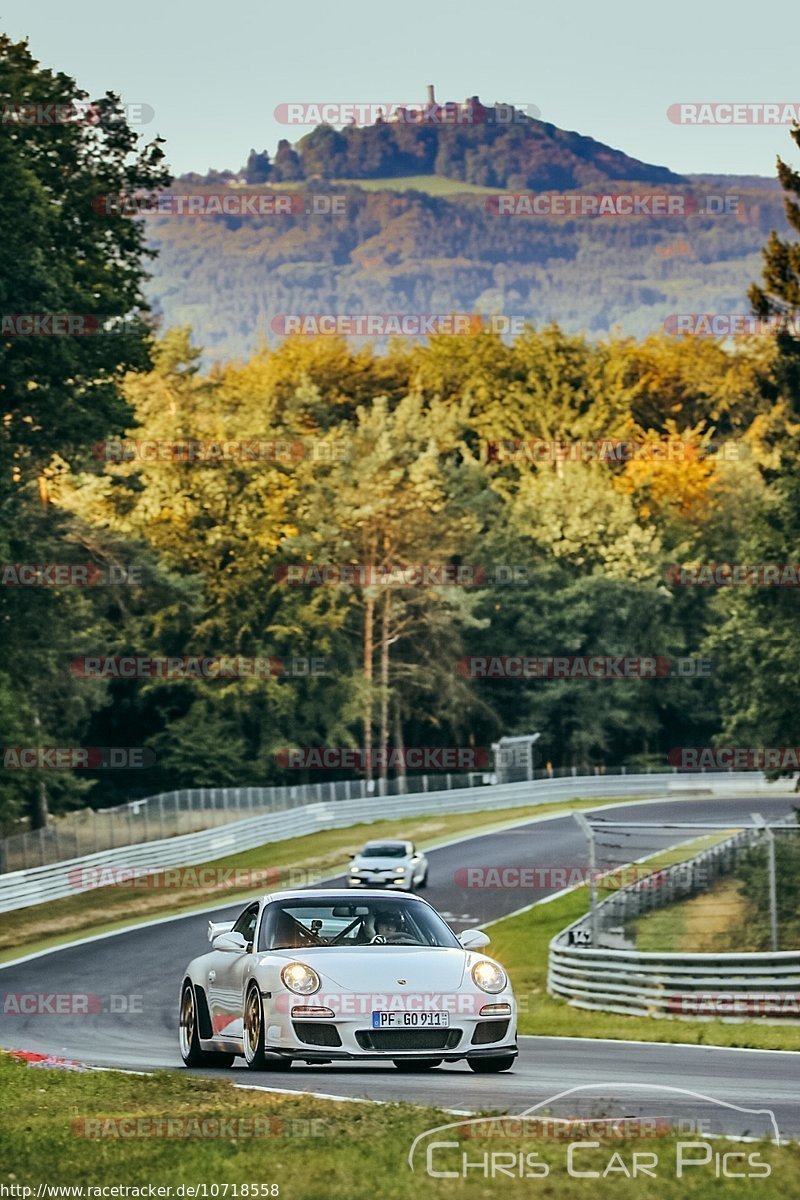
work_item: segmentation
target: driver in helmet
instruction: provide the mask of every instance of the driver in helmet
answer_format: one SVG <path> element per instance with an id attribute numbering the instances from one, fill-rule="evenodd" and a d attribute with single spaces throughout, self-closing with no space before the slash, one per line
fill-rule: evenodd
<path id="1" fill-rule="evenodd" d="M 396 910 L 388 909 L 376 911 L 374 919 L 375 935 L 372 940 L 372 944 L 386 944 L 397 940 L 404 932 L 404 925 L 402 915 Z"/>

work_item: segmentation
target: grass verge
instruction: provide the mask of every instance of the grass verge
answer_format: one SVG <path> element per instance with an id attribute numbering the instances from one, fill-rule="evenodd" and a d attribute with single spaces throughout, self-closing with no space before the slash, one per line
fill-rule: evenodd
<path id="1" fill-rule="evenodd" d="M 724 878 L 700 894 L 662 909 L 643 914 L 630 923 L 630 930 L 635 939 L 637 950 L 644 951 L 703 953 L 735 951 L 743 952 L 761 950 L 761 945 L 754 945 L 748 935 L 747 906 L 740 882 L 733 878 Z"/>
<path id="2" fill-rule="evenodd" d="M 76 938 L 129 927 L 143 920 L 198 910 L 267 891 L 265 885 L 230 887 L 193 885 L 189 867 L 185 876 L 190 886 L 160 886 L 158 877 L 79 892 L 72 896 L 19 910 L 0 928 L 0 962 L 53 947 Z M 598 806 L 598 799 L 566 801 L 478 812 L 377 821 L 276 842 L 196 866 L 194 871 L 262 871 L 267 868 L 281 868 L 292 887 L 292 873 L 312 872 L 325 875 L 347 870 L 350 855 L 356 852 L 367 838 L 402 837 L 419 842 L 426 850 L 459 835 L 517 823 L 527 819 Z M 124 850 L 120 850 L 120 862 L 124 867 Z"/>
<path id="3" fill-rule="evenodd" d="M 598 1012 L 575 1007 L 547 994 L 548 947 L 552 937 L 588 911 L 588 887 L 582 886 L 564 896 L 486 926 L 492 940 L 489 952 L 508 968 L 520 1006 L 519 1033 L 530 1035 L 622 1039 L 781 1050 L 800 1050 L 800 1025 L 779 1025 L 756 1021 L 733 1023 L 720 1020 L 697 1021 L 674 1018 L 653 1018 Z M 655 869 L 689 858 L 714 838 L 704 839 L 648 859 L 646 865 Z"/>
<path id="4" fill-rule="evenodd" d="M 770 1175 L 756 1179 L 717 1179 L 713 1153 L 707 1166 L 690 1168 L 676 1179 L 677 1140 L 671 1136 L 646 1143 L 616 1138 L 578 1150 L 574 1170 L 599 1172 L 600 1178 L 577 1178 L 568 1174 L 566 1144 L 529 1137 L 499 1142 L 445 1135 L 456 1147 L 435 1152 L 434 1169 L 455 1170 L 456 1178 L 434 1178 L 426 1173 L 424 1152 L 415 1157 L 416 1172 L 409 1170 L 408 1153 L 415 1136 L 457 1119 L 434 1109 L 398 1104 L 380 1106 L 326 1101 L 307 1096 L 236 1090 L 230 1082 L 168 1072 L 146 1078 L 113 1072 L 83 1074 L 33 1069 L 0 1054 L 0 1088 L 5 1099 L 0 1184 L 17 1189 L 28 1187 L 35 1198 L 40 1184 L 58 1188 L 80 1187 L 86 1200 L 93 1195 L 88 1189 L 123 1185 L 118 1196 L 148 1195 L 148 1185 L 172 1189 L 171 1195 L 232 1197 L 234 1183 L 240 1196 L 278 1196 L 283 1200 L 374 1200 L 376 1194 L 394 1200 L 412 1200 L 422 1189 L 439 1200 L 479 1200 L 499 1194 L 511 1200 L 529 1200 L 532 1194 L 559 1200 L 710 1200 L 756 1194 L 763 1200 L 800 1195 L 800 1147 L 763 1142 L 743 1147 Z M 656 1156 L 652 1177 L 626 1178 L 618 1163 L 630 1164 L 636 1149 Z M 508 1169 L 508 1158 L 535 1154 L 536 1169 L 525 1179 Z M 505 1171 L 489 1174 L 494 1164 L 491 1155 L 503 1153 Z M 743 1149 L 724 1141 L 711 1144 L 714 1152 Z M 487 1165 L 464 1171 L 462 1158 Z M 2 1191 L 28 1200 L 24 1192 Z M 610 1162 L 609 1177 L 601 1177 Z"/>

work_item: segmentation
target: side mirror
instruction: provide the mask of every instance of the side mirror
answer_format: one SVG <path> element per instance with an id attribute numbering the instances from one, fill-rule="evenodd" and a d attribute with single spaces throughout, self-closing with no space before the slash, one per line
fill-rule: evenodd
<path id="1" fill-rule="evenodd" d="M 209 921 L 208 928 L 208 940 L 213 943 L 216 937 L 221 934 L 230 932 L 233 929 L 234 921 L 226 922 L 219 922 Z"/>
<path id="2" fill-rule="evenodd" d="M 242 933 L 232 932 L 223 933 L 215 937 L 212 943 L 212 948 L 218 951 L 241 952 L 245 951 L 248 947 L 248 943 Z"/>
<path id="3" fill-rule="evenodd" d="M 475 950 L 487 946 L 490 942 L 489 936 L 479 929 L 475 928 L 471 928 L 463 931 L 457 935 L 458 940 L 464 949 L 471 950 Z"/>

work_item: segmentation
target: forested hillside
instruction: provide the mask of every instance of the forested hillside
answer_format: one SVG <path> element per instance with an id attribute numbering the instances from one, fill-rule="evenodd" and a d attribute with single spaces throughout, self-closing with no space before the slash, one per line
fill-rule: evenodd
<path id="1" fill-rule="evenodd" d="M 762 553 L 757 532 L 778 500 L 767 469 L 786 430 L 787 410 L 778 404 L 775 342 L 758 337 L 731 352 L 704 340 L 586 341 L 551 328 L 505 345 L 496 336 L 436 337 L 428 347 L 398 346 L 386 355 L 356 351 L 337 339 L 290 340 L 279 350 L 204 375 L 184 333 L 173 333 L 156 348 L 153 371 L 129 375 L 124 391 L 134 413 L 124 445 L 96 458 L 88 471 L 48 471 L 49 513 L 38 516 L 40 553 L 77 562 L 137 564 L 145 580 L 80 590 L 80 628 L 52 626 L 50 654 L 64 673 L 77 655 L 237 655 L 326 660 L 320 673 L 240 679 L 76 677 L 56 690 L 34 689 L 44 730 L 64 730 L 66 717 L 80 745 L 149 745 L 158 761 L 148 770 L 96 774 L 93 803 L 180 786 L 274 781 L 303 774 L 283 771 L 275 754 L 287 745 L 362 745 L 366 721 L 378 745 L 486 745 L 501 732 L 542 731 L 542 754 L 557 765 L 663 761 L 673 745 L 704 744 L 723 729 L 750 686 L 744 666 L 736 676 L 720 650 L 732 607 L 749 598 L 716 588 L 680 586 L 670 568 L 674 563 L 721 561 Z M 616 680 L 471 679 L 464 658 L 523 654 L 700 656 L 715 660 L 706 677 Z M 288 565 L 348 564 L 471 564 L 480 568 L 468 586 L 320 586 L 287 583 Z M 584 462 L 544 461 L 505 443 L 535 439 L 615 439 L 685 446 L 680 457 Z M 44 589 L 3 589 L 28 610 L 27 627 L 49 602 Z M 257 440 L 281 447 L 251 461 L 222 453 L 221 445 Z M 5 772 L 5 812 L 24 800 L 28 772 Z M 49 771 L 48 786 L 55 807 L 75 792 L 75 776 Z M 218 448 L 193 458 L 168 448 L 186 437 Z M 23 726 L 32 686 L 22 673 L 15 719 Z M 167 446 L 155 459 L 134 447 Z M 744 504 L 753 516 L 745 532 L 740 519 Z M 24 553 L 12 535 L 10 558 Z M 781 556 L 772 530 L 769 553 Z"/>
<path id="2" fill-rule="evenodd" d="M 787 229 L 780 191 L 771 181 L 739 187 L 734 179 L 668 189 L 675 194 L 696 196 L 701 209 L 709 197 L 734 196 L 736 211 L 678 216 L 587 217 L 501 216 L 482 195 L 433 196 L 424 193 L 332 187 L 317 181 L 304 195 L 342 196 L 346 210 L 339 214 L 284 214 L 269 216 L 147 216 L 146 226 L 151 246 L 159 252 L 148 292 L 165 325 L 190 324 L 208 365 L 214 358 L 247 357 L 262 343 L 277 344 L 276 321 L 282 314 L 447 313 L 503 314 L 540 324 L 556 319 L 566 331 L 602 335 L 617 330 L 640 337 L 661 329 L 666 318 L 676 312 L 747 313 L 746 285 L 760 270 L 759 252 L 770 229 Z M 173 191 L 219 192 L 220 188 L 176 182 Z"/>

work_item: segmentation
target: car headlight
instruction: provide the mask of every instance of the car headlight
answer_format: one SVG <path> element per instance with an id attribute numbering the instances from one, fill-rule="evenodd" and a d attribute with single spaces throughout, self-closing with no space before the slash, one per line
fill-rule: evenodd
<path id="1" fill-rule="evenodd" d="M 360 868 L 356 866 L 351 866 L 350 871 L 351 874 L 356 874 L 360 873 L 361 868 Z"/>
<path id="2" fill-rule="evenodd" d="M 321 987 L 319 976 L 312 968 L 301 962 L 293 962 L 281 969 L 281 979 L 287 989 L 296 994 L 307 995 L 318 991 Z"/>
<path id="3" fill-rule="evenodd" d="M 395 874 L 403 874 L 405 873 L 407 868 L 404 866 L 400 867 L 396 867 L 395 870 Z"/>
<path id="4" fill-rule="evenodd" d="M 507 986 L 507 977 L 504 971 L 496 964 L 487 960 L 480 960 L 472 966 L 472 978 L 477 987 L 488 993 L 499 993 Z"/>

